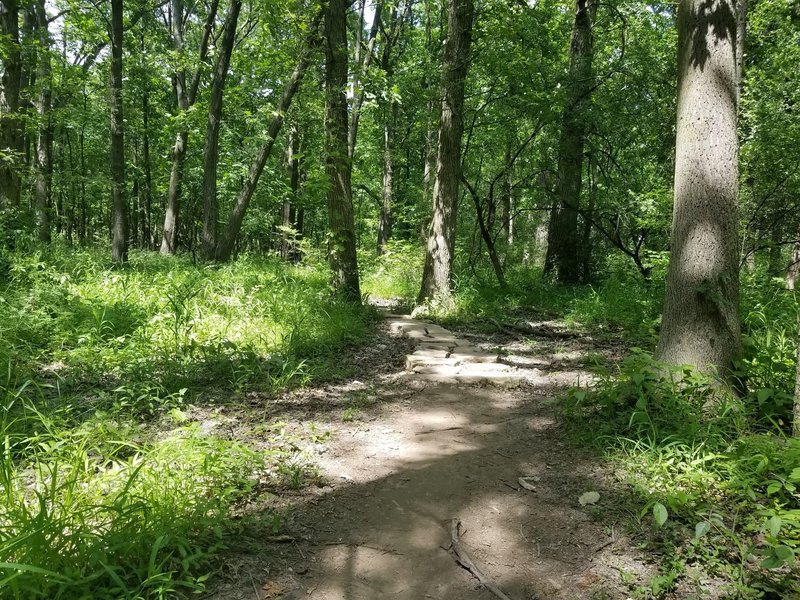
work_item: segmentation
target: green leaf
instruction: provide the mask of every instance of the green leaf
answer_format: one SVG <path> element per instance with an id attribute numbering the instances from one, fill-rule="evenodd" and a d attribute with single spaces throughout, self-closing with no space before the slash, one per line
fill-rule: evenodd
<path id="1" fill-rule="evenodd" d="M 794 553 L 793 549 L 784 545 L 776 546 L 773 551 L 776 558 L 782 561 L 787 562 L 794 558 Z"/>
<path id="2" fill-rule="evenodd" d="M 771 397 L 773 393 L 773 389 L 767 389 L 763 388 L 758 390 L 757 395 L 757 399 L 760 404 L 764 402 Z"/>
<path id="3" fill-rule="evenodd" d="M 704 536 L 710 529 L 710 525 L 707 521 L 703 521 L 696 524 L 695 529 L 695 539 L 698 539 Z"/>
<path id="4" fill-rule="evenodd" d="M 662 503 L 658 502 L 653 505 L 653 515 L 656 523 L 659 527 L 663 525 L 667 520 L 669 515 L 666 507 Z"/>
<path id="5" fill-rule="evenodd" d="M 784 562 L 773 556 L 770 556 L 761 563 L 762 568 L 771 569 L 782 567 L 783 563 Z"/>
<path id="6" fill-rule="evenodd" d="M 766 491 L 767 495 L 771 495 L 781 490 L 783 486 L 782 482 L 777 482 L 773 481 L 773 482 L 769 484 Z"/>
<path id="7" fill-rule="evenodd" d="M 767 527 L 769 532 L 773 537 L 777 536 L 781 528 L 782 524 L 782 519 L 777 516 L 772 516 L 767 522 Z"/>

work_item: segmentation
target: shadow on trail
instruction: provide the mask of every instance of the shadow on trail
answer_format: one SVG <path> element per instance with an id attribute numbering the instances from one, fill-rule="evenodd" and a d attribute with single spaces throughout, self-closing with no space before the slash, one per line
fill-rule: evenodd
<path id="1" fill-rule="evenodd" d="M 365 414 L 370 420 L 350 425 L 336 435 L 322 465 L 333 483 L 294 504 L 289 531 L 300 542 L 290 546 L 270 546 L 274 564 L 292 567 L 282 574 L 248 573 L 260 587 L 241 584 L 242 596 L 221 592 L 217 598 L 279 597 L 330 600 L 494 598 L 449 554 L 451 518 L 460 518 L 466 531 L 460 540 L 472 559 L 512 600 L 557 598 L 625 597 L 625 590 L 606 578 L 620 578 L 599 561 L 600 553 L 610 550 L 618 540 L 609 536 L 613 523 L 603 521 L 608 507 L 624 492 L 610 488 L 591 456 L 568 445 L 559 427 L 553 401 L 542 394 L 552 392 L 552 385 L 543 380 L 546 390 L 533 385 L 510 391 L 491 387 L 457 387 L 447 384 L 421 386 L 411 377 L 400 386 L 407 399 L 378 405 Z M 587 490 L 601 493 L 598 505 L 581 507 L 577 498 Z M 279 580 L 284 596 L 270 596 L 263 591 Z M 520 488 L 518 477 L 529 477 L 536 491 Z M 418 390 L 408 398 L 411 386 Z"/>

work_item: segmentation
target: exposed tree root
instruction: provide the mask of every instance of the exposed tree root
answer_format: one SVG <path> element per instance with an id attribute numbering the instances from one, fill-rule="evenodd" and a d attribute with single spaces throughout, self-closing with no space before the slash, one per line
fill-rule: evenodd
<path id="1" fill-rule="evenodd" d="M 461 521 L 455 518 L 451 520 L 451 544 L 449 550 L 453 552 L 458 563 L 467 570 L 488 590 L 502 600 L 512 600 L 503 592 L 475 565 L 463 547 L 460 542 L 461 528 Z"/>

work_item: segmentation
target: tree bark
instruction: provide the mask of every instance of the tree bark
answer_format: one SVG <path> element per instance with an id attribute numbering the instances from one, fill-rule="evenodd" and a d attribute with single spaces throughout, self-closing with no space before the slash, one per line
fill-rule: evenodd
<path id="1" fill-rule="evenodd" d="M 47 244 L 51 242 L 51 191 L 53 134 L 50 119 L 52 92 L 50 46 L 50 39 L 44 0 L 36 0 L 36 28 L 38 45 L 37 56 L 37 81 L 39 92 L 36 107 L 38 119 L 36 153 L 36 162 L 35 197 L 37 233 L 40 241 Z"/>
<path id="2" fill-rule="evenodd" d="M 390 100 L 388 107 L 384 106 L 383 143 L 383 175 L 377 246 L 376 251 L 379 256 L 384 253 L 392 232 L 393 218 L 394 188 L 394 131 L 397 112 L 397 103 Z"/>
<path id="3" fill-rule="evenodd" d="M 218 227 L 217 174 L 219 151 L 219 135 L 223 106 L 223 95 L 235 39 L 242 0 L 232 0 L 224 28 L 223 39 L 216 65 L 210 95 L 203 163 L 203 228 L 201 240 L 201 254 L 204 260 L 213 260 L 216 256 L 218 241 Z"/>
<path id="4" fill-rule="evenodd" d="M 19 8 L 17 0 L 3 0 L 0 4 L 0 34 L 7 40 L 3 46 L 2 59 L 3 69 L 0 93 L 0 151 L 3 155 L 0 159 L 0 209 L 19 206 L 20 198 L 20 179 L 15 164 L 21 155 L 23 138 L 22 123 L 18 116 L 22 73 L 22 66 L 19 35 Z"/>
<path id="5" fill-rule="evenodd" d="M 286 164 L 289 181 L 289 192 L 284 200 L 282 208 L 282 222 L 283 226 L 281 256 L 287 260 L 293 260 L 296 256 L 296 234 L 292 232 L 295 222 L 296 210 L 295 206 L 296 196 L 299 186 L 299 162 L 298 158 L 299 148 L 299 134 L 297 126 L 294 122 L 290 130 L 286 153 Z"/>
<path id="6" fill-rule="evenodd" d="M 216 255 L 217 260 L 226 261 L 230 259 L 246 212 L 260 177 L 273 149 L 275 141 L 282 128 L 285 116 L 298 89 L 316 48 L 319 20 L 315 18 L 304 47 L 297 64 L 288 81 L 274 113 L 267 132 L 267 138 L 251 165 L 248 175 L 243 183 L 231 213 L 226 230 L 219 242 Z"/>
<path id="7" fill-rule="evenodd" d="M 328 213 L 328 252 L 334 290 L 344 300 L 357 304 L 361 302 L 352 201 L 351 174 L 352 165 L 348 150 L 348 115 L 345 88 L 347 83 L 348 65 L 346 17 L 346 0 L 329 0 L 325 13 L 325 48 L 326 52 L 325 91 L 326 104 L 325 125 L 326 171 L 329 182 L 327 195 Z"/>
<path id="8" fill-rule="evenodd" d="M 188 141 L 189 133 L 185 125 L 181 125 L 176 137 L 172 152 L 172 162 L 168 189 L 162 242 L 160 250 L 161 254 L 173 254 L 177 246 L 177 233 L 184 164 Z M 200 46 L 199 61 L 190 85 L 187 90 L 187 74 L 185 68 L 179 68 L 173 75 L 173 86 L 179 111 L 183 113 L 195 103 L 203 64 L 207 56 L 209 40 L 218 8 L 218 0 L 212 0 L 206 22 Z M 184 9 L 183 0 L 172 0 L 172 35 L 173 47 L 179 56 L 183 56 L 184 48 Z"/>
<path id="9" fill-rule="evenodd" d="M 592 67 L 593 51 L 592 26 L 597 5 L 596 0 L 577 0 L 574 25 L 570 50 L 569 86 L 566 105 L 562 118 L 562 127 L 560 139 L 556 196 L 548 232 L 548 247 L 544 272 L 553 274 L 556 281 L 563 283 L 577 283 L 580 278 L 580 266 L 578 254 L 578 211 L 580 202 L 584 145 L 587 127 L 586 115 L 592 88 Z"/>
<path id="10" fill-rule="evenodd" d="M 127 204 L 125 192 L 126 182 L 124 147 L 123 97 L 122 91 L 123 79 L 123 0 L 111 0 L 111 22 L 110 34 L 112 50 L 111 73 L 111 164 L 112 186 L 112 262 L 120 264 L 128 261 L 128 243 Z"/>
<path id="11" fill-rule="evenodd" d="M 658 359 L 671 365 L 689 365 L 705 372 L 715 371 L 729 378 L 733 360 L 740 350 L 738 236 L 737 205 L 737 131 L 736 0 L 681 0 L 678 9 L 679 65 L 674 209 L 671 236 L 671 252 L 662 327 L 656 353 Z"/>
<path id="12" fill-rule="evenodd" d="M 357 70 L 354 82 L 354 94 L 352 110 L 350 114 L 350 126 L 348 132 L 348 155 L 352 163 L 354 154 L 361 111 L 365 95 L 363 79 L 368 73 L 371 63 L 377 39 L 377 34 L 382 25 L 383 0 L 377 0 L 375 5 L 372 24 L 368 38 L 366 51 L 362 60 L 360 60 L 360 48 L 357 49 Z M 357 38 L 357 44 L 361 44 L 360 34 Z"/>
<path id="13" fill-rule="evenodd" d="M 796 242 L 792 245 L 792 249 L 787 267 L 785 280 L 786 290 L 794 290 L 795 288 L 798 272 L 800 272 L 800 242 Z"/>
<path id="14" fill-rule="evenodd" d="M 448 31 L 442 62 L 442 82 L 443 96 L 441 109 L 433 200 L 433 213 L 428 235 L 425 263 L 418 303 L 423 304 L 436 301 L 446 306 L 452 304 L 452 266 L 454 256 L 457 208 L 461 177 L 461 142 L 463 131 L 463 114 L 465 83 L 469 64 L 474 9 L 473 0 L 447 0 Z"/>

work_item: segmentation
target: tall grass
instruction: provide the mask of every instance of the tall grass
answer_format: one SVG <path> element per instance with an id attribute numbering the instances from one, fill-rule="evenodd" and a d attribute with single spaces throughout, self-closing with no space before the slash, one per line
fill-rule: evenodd
<path id="1" fill-rule="evenodd" d="M 196 423 L 178 424 L 185 404 L 223 403 L 236 391 L 259 390 L 266 403 L 271 394 L 288 386 L 343 373 L 338 354 L 370 333 L 375 312 L 335 302 L 328 286 L 327 270 L 323 265 L 289 266 L 277 260 L 244 258 L 225 266 L 198 266 L 185 259 L 134 253 L 127 267 L 114 268 L 95 252 L 57 248 L 49 252 L 5 253 L 0 259 L 0 390 L 0 598 L 174 598 L 200 591 L 214 569 L 213 560 L 226 545 L 237 525 L 232 516 L 244 500 L 291 477 L 291 485 L 299 485 L 301 475 L 292 450 L 259 450 L 208 433 Z"/>

